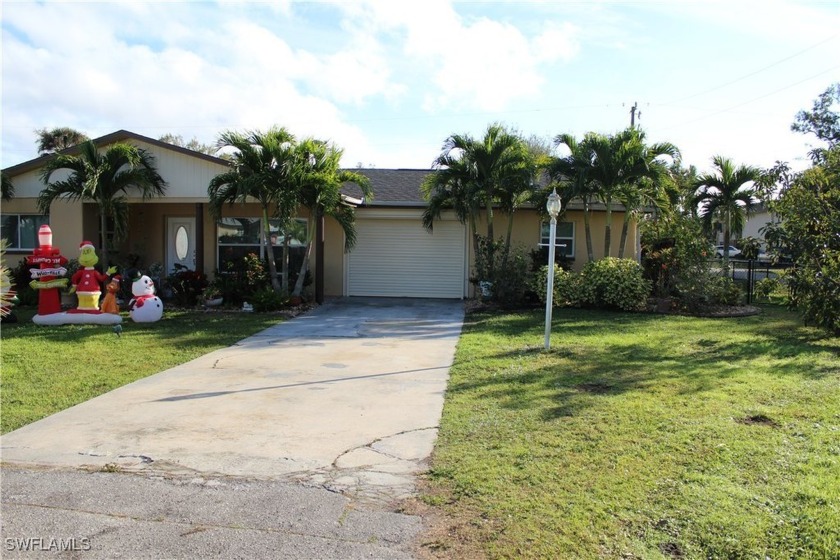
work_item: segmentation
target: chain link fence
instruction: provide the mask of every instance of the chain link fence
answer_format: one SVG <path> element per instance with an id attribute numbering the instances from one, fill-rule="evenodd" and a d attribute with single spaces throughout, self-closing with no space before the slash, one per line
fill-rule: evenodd
<path id="1" fill-rule="evenodd" d="M 789 262 L 773 263 L 769 261 L 736 259 L 730 258 L 728 270 L 724 266 L 723 259 L 717 258 L 710 261 L 710 269 L 722 276 L 726 275 L 742 287 L 746 295 L 746 303 L 751 304 L 755 299 L 755 288 L 758 281 L 765 279 L 780 279 L 784 272 L 793 265 Z"/>

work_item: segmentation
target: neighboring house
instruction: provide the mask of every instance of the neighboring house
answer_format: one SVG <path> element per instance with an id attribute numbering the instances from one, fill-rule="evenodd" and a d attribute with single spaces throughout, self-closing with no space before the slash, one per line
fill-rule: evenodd
<path id="1" fill-rule="evenodd" d="M 748 237 L 752 237 L 760 240 L 762 244 L 762 250 L 766 249 L 763 233 L 760 230 L 775 221 L 773 216 L 764 203 L 761 203 L 756 206 L 748 217 L 741 233 L 740 238 Z"/>
<path id="2" fill-rule="evenodd" d="M 464 298 L 473 294 L 469 278 L 474 258 L 467 228 L 456 220 L 453 213 L 445 214 L 430 233 L 423 228 L 421 218 L 425 205 L 419 186 L 431 170 L 389 169 L 359 169 L 371 181 L 374 198 L 356 208 L 357 244 L 351 252 L 345 254 L 343 233 L 336 221 L 325 220 L 323 250 L 323 283 L 325 296 L 366 296 Z M 94 140 L 99 146 L 126 141 L 152 153 L 158 171 L 168 184 L 166 196 L 143 201 L 139 196 L 130 199 L 129 232 L 115 259 L 116 263 L 137 255 L 143 268 L 160 261 L 170 273 L 177 264 L 212 274 L 230 260 L 251 252 L 260 253 L 259 205 L 251 203 L 226 206 L 223 219 L 217 223 L 208 212 L 207 185 L 213 177 L 227 169 L 228 161 L 122 130 Z M 77 247 L 82 240 L 100 240 L 96 204 L 54 202 L 49 219 L 37 213 L 36 200 L 42 188 L 41 169 L 50 156 L 44 156 L 4 169 L 15 186 L 15 198 L 2 206 L 2 235 L 13 241 L 7 255 L 12 267 L 36 247 L 38 226 L 49 221 L 54 234 L 54 243 L 67 258 L 77 258 Z M 577 270 L 587 261 L 581 206 L 573 202 L 559 220 L 556 241 Z M 516 211 L 512 238 L 514 245 L 529 250 L 548 244 L 548 226 L 533 207 Z M 593 245 L 596 258 L 602 257 L 605 218 L 602 206 L 592 216 Z M 620 206 L 613 211 L 613 255 L 617 254 L 623 214 Z M 637 258 L 638 236 L 634 225 L 627 240 L 626 257 Z M 504 235 L 508 216 L 496 212 L 496 231 Z M 301 220 L 295 236 L 305 240 L 305 221 Z M 302 244 L 293 240 L 292 249 L 301 257 Z M 360 195 L 350 187 L 345 194 L 355 198 Z M 313 245 L 312 264 L 315 269 L 317 244 Z M 486 226 L 479 223 L 479 234 Z M 278 258 L 282 249 L 275 247 Z"/>

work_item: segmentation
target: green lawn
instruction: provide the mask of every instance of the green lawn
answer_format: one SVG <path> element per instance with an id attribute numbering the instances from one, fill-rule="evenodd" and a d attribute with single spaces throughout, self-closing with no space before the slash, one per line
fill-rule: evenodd
<path id="1" fill-rule="evenodd" d="M 198 311 L 166 311 L 161 321 L 148 324 L 133 323 L 125 315 L 120 337 L 114 333 L 113 327 L 91 325 L 37 326 L 30 321 L 34 311 L 19 310 L 20 323 L 2 325 L 0 336 L 0 433 L 7 432 L 136 380 L 185 362 L 222 347 L 228 346 L 281 320 L 281 316 L 268 314 L 208 312 Z"/>
<path id="2" fill-rule="evenodd" d="M 796 316 L 779 307 L 767 305 L 760 316 L 736 319 L 713 319 L 571 310 L 555 312 L 552 351 L 543 352 L 543 312 L 469 315 L 453 367 L 425 501 L 443 513 L 444 522 L 425 543 L 429 550 L 443 557 L 486 556 L 497 558 L 840 558 L 840 340 L 801 326 Z"/>

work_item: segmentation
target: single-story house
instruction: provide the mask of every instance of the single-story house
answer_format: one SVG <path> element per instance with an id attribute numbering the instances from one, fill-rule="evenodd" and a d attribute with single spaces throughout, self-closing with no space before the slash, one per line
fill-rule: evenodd
<path id="1" fill-rule="evenodd" d="M 403 169 L 358 169 L 371 180 L 374 197 L 356 208 L 357 243 L 351 252 L 345 252 L 343 233 L 338 224 L 327 217 L 324 224 L 322 293 L 327 296 L 361 296 L 463 298 L 473 294 L 469 279 L 474 257 L 466 226 L 458 222 L 453 213 L 445 214 L 430 233 L 420 223 L 425 204 L 419 186 L 431 170 Z M 166 196 L 144 200 L 138 196 L 130 198 L 129 232 L 118 253 L 123 258 L 134 254 L 144 268 L 158 261 L 170 272 L 177 264 L 213 275 L 230 259 L 261 252 L 258 204 L 249 203 L 226 206 L 222 220 L 214 220 L 208 209 L 207 186 L 213 177 L 229 168 L 226 160 L 121 130 L 93 140 L 99 147 L 122 141 L 135 145 L 154 155 L 156 168 L 168 185 Z M 3 169 L 15 187 L 15 198 L 2 204 L 2 236 L 11 242 L 6 257 L 11 267 L 37 247 L 37 230 L 43 222 L 51 224 L 55 244 L 67 258 L 75 258 L 80 241 L 100 239 L 96 204 L 60 201 L 53 204 L 49 217 L 39 215 L 36 200 L 43 187 L 40 171 L 51 156 L 47 155 Z M 573 201 L 558 222 L 557 241 L 577 270 L 587 261 L 581 205 Z M 548 226 L 534 208 L 522 208 L 515 213 L 512 241 L 529 250 L 548 243 Z M 605 217 L 602 206 L 591 217 L 595 258 L 602 257 Z M 613 213 L 613 255 L 617 254 L 624 209 L 618 206 Z M 634 225 L 627 240 L 626 257 L 638 257 L 638 233 Z M 506 231 L 507 215 L 496 211 L 496 230 L 499 237 Z M 302 251 L 302 244 L 293 241 L 293 250 Z M 316 255 L 313 251 L 311 268 L 315 269 Z M 305 232 L 297 231 L 296 237 L 305 238 Z M 306 209 L 301 209 L 300 218 L 306 218 Z M 350 186 L 347 195 L 357 196 Z M 307 227 L 302 219 L 298 229 Z M 479 223 L 479 233 L 486 227 Z"/>

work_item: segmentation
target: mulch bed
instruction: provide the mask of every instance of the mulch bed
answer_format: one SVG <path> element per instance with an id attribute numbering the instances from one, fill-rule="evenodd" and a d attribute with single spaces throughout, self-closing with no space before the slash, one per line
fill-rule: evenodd
<path id="1" fill-rule="evenodd" d="M 641 311 L 647 313 L 680 315 L 711 318 L 745 317 L 760 314 L 761 310 L 757 307 L 748 305 L 736 306 L 729 306 L 721 305 L 711 306 L 699 311 L 689 311 L 677 308 L 672 305 L 663 306 L 661 302 L 651 298 L 646 310 Z M 467 299 L 465 303 L 465 313 L 469 315 L 473 313 L 498 311 L 502 312 L 511 310 L 494 303 L 477 299 Z M 536 310 L 537 306 L 527 306 L 519 309 L 532 308 Z"/>

